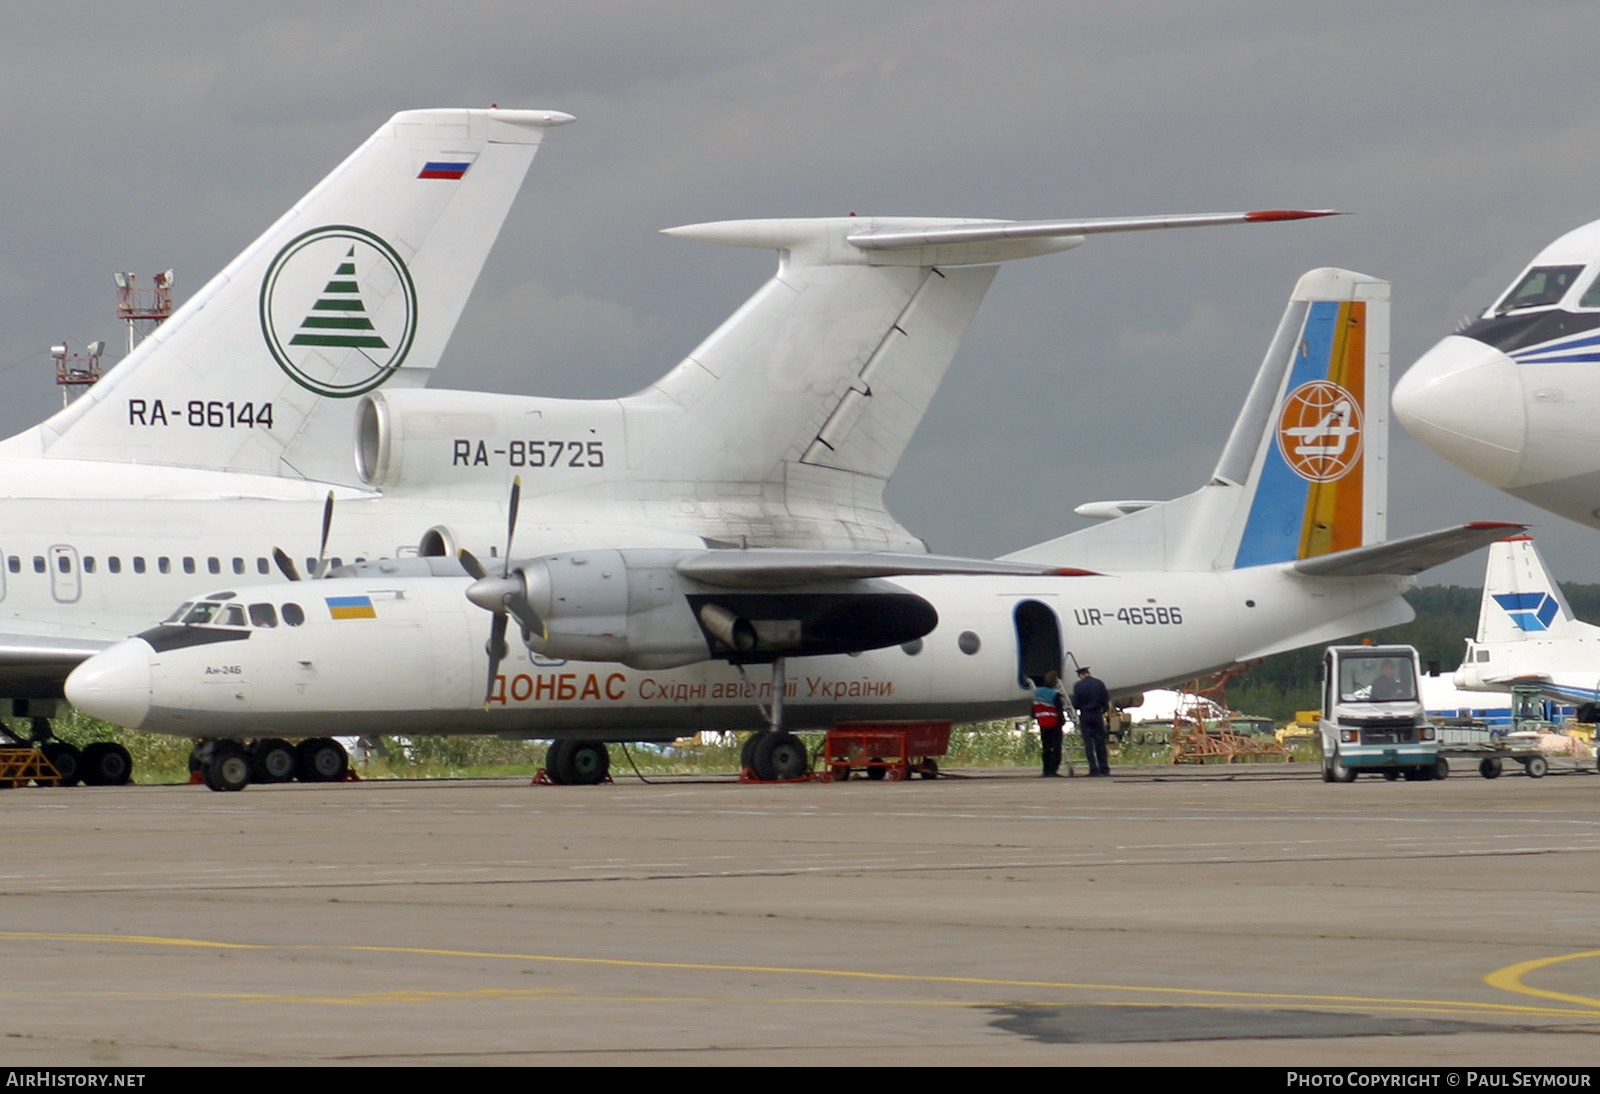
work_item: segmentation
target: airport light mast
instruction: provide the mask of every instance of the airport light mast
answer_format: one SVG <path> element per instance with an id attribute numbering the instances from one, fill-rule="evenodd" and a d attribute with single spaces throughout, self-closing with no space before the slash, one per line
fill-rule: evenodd
<path id="1" fill-rule="evenodd" d="M 62 391 L 63 407 L 67 405 L 73 388 L 87 387 L 97 382 L 101 375 L 100 363 L 106 344 L 102 339 L 89 343 L 81 354 L 72 352 L 67 342 L 63 341 L 50 347 L 50 354 L 56 365 L 56 382 Z"/>
<path id="2" fill-rule="evenodd" d="M 175 270 L 169 269 L 152 277 L 153 287 L 149 289 L 138 288 L 135 274 L 118 271 L 113 274 L 117 290 L 117 314 L 127 325 L 126 353 L 131 353 L 139 341 L 173 313 L 172 291 Z"/>

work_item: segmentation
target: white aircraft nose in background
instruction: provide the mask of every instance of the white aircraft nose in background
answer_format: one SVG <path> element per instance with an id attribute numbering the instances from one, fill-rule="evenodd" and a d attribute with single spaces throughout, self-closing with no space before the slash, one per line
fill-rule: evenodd
<path id="1" fill-rule="evenodd" d="M 1476 477 L 1519 498 L 1591 527 L 1600 526 L 1600 319 L 1600 220 L 1566 233 L 1543 249 L 1495 302 L 1477 318 L 1430 349 L 1401 378 L 1391 398 L 1395 417 L 1431 450 Z"/>
<path id="2" fill-rule="evenodd" d="M 1391 400 L 1394 414 L 1408 431 L 1435 453 L 1478 478 L 1503 490 L 1518 485 L 1527 441 L 1527 418 L 1519 366 L 1500 350 L 1470 337 L 1451 335 L 1427 351 L 1398 381 Z"/>
<path id="3" fill-rule="evenodd" d="M 86 662 L 74 670 L 64 685 L 67 697 L 74 707 L 94 717 L 133 728 L 140 727 L 148 714 L 152 679 L 151 664 L 152 649 L 143 639 L 131 638 L 113 644 L 91 663 Z"/>

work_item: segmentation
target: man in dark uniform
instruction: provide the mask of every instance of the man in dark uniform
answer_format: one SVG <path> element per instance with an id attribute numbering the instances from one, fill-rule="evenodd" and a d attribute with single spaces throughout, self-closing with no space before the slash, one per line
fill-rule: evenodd
<path id="1" fill-rule="evenodd" d="M 1078 669 L 1078 678 L 1072 690 L 1071 701 L 1077 713 L 1078 730 L 1083 740 L 1090 777 L 1110 777 L 1107 753 L 1107 733 L 1105 717 L 1110 707 L 1108 692 L 1103 682 L 1091 675 L 1089 667 L 1085 666 Z"/>

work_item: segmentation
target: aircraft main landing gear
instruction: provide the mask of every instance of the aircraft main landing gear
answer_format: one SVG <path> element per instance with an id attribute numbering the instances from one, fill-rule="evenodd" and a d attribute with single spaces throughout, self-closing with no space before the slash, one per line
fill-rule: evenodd
<path id="1" fill-rule="evenodd" d="M 741 749 L 741 768 L 759 781 L 784 781 L 802 778 L 809 772 L 809 751 L 798 736 L 782 728 L 784 694 L 786 687 L 784 659 L 780 657 L 772 663 L 771 706 L 764 711 L 768 716 L 768 728 L 752 734 Z"/>
<path id="2" fill-rule="evenodd" d="M 297 779 L 303 782 L 335 782 L 344 780 L 348 772 L 349 755 L 339 742 L 331 738 L 310 738 L 295 745 L 280 738 L 261 738 L 247 746 L 241 741 L 226 739 L 203 741 L 196 744 L 189 757 L 190 774 L 199 774 L 206 787 L 219 792 L 240 791 L 253 782 L 268 783 L 286 782 Z M 88 757 L 91 749 L 86 749 L 84 755 Z"/>

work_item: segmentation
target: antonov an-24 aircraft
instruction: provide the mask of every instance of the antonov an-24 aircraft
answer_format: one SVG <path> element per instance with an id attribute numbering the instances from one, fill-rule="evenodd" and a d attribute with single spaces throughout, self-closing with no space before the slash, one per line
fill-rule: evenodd
<path id="1" fill-rule="evenodd" d="M 1395 415 L 1413 435 L 1437 454 L 1485 482 L 1533 504 L 1590 527 L 1600 527 L 1600 353 L 1600 220 L 1570 231 L 1544 248 L 1482 315 L 1432 347 L 1399 379 L 1394 392 Z"/>
<path id="2" fill-rule="evenodd" d="M 519 542 L 539 554 L 601 547 L 703 549 L 712 539 L 766 547 L 917 552 L 925 548 L 884 509 L 880 496 L 1001 262 L 1078 247 L 1089 234 L 1293 219 L 1318 213 L 1270 212 L 1027 222 L 872 217 L 728 222 L 672 229 L 678 237 L 780 251 L 779 272 L 692 353 L 656 383 L 624 399 L 578 401 L 424 389 L 546 129 L 572 120 L 555 111 L 447 109 L 398 113 L 84 396 L 40 425 L 0 443 L 0 689 L 67 776 L 114 783 L 130 775 L 126 750 L 105 743 L 83 753 L 47 738 L 65 675 L 85 657 L 136 630 L 199 586 L 273 579 L 275 550 L 288 547 L 317 569 L 316 525 L 331 490 L 339 510 L 322 548 L 334 561 L 491 550 L 502 541 L 509 483 L 521 474 L 530 500 Z"/>
<path id="3" fill-rule="evenodd" d="M 332 734 L 492 733 L 554 740 L 546 765 L 556 782 L 595 783 L 607 774 L 607 741 L 670 739 L 690 729 L 751 728 L 745 762 L 766 779 L 804 772 L 807 752 L 792 730 L 863 718 L 994 718 L 1025 712 L 1034 681 L 1070 662 L 1093 665 L 1114 693 L 1127 693 L 1262 656 L 1406 621 L 1413 614 L 1401 596 L 1419 571 L 1477 548 L 1519 526 L 1477 523 L 1385 543 L 1389 285 L 1364 275 L 1324 268 L 1302 277 L 1212 476 L 1198 491 L 1166 503 L 1100 503 L 1092 511 L 1128 514 L 990 562 L 879 552 L 648 545 L 556 551 L 521 560 L 461 558 L 470 576 L 448 576 L 448 559 L 363 564 L 323 581 L 258 587 L 239 584 L 183 603 L 165 622 L 88 660 L 66 682 L 67 696 L 81 709 L 125 725 L 212 740 L 196 752 L 212 789 L 241 789 L 255 773 L 276 779 L 303 762 L 327 778 L 344 770 Z M 527 647 L 511 652 L 503 637 L 514 619 Z M 320 733 L 296 751 L 282 738 Z M 412 576 L 423 565 L 441 576 Z"/>

